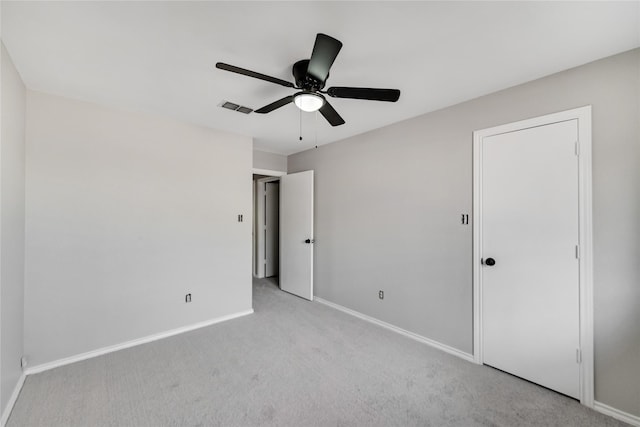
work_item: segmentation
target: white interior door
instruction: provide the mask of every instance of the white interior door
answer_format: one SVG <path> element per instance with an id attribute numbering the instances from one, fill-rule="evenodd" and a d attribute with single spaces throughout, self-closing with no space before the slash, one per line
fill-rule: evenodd
<path id="1" fill-rule="evenodd" d="M 578 158 L 575 151 L 578 128 L 577 119 L 486 137 L 482 141 L 482 199 L 481 203 L 482 233 L 482 343 L 484 363 L 570 396 L 579 398 L 580 383 L 579 358 L 580 338 L 579 319 L 579 263 L 577 250 L 579 242 Z"/>
<path id="2" fill-rule="evenodd" d="M 281 177 L 280 186 L 280 273 L 279 278 L 280 288 L 285 291 L 309 300 L 313 300 L 313 170 L 286 175 Z"/>
<path id="3" fill-rule="evenodd" d="M 279 257 L 279 181 L 265 183 L 265 240 L 265 277 L 272 277 L 278 275 Z"/>

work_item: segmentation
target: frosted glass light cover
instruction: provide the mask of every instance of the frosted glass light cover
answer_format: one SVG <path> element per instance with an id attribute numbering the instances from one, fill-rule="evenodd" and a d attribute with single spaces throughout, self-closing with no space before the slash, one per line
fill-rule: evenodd
<path id="1" fill-rule="evenodd" d="M 312 112 L 316 111 L 322 107 L 325 101 L 319 96 L 313 94 L 303 93 L 295 96 L 294 101 L 297 107 L 306 112 Z"/>

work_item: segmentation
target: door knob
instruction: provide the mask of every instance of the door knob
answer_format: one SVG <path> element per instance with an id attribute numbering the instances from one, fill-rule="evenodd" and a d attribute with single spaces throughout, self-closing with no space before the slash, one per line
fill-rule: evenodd
<path id="1" fill-rule="evenodd" d="M 307 239 L 306 238 L 305 243 L 309 244 L 314 243 L 314 240 L 312 239 Z"/>
<path id="2" fill-rule="evenodd" d="M 496 262 L 495 261 L 493 258 L 488 258 L 485 260 L 485 264 L 489 266 L 491 266 L 495 265 Z"/>

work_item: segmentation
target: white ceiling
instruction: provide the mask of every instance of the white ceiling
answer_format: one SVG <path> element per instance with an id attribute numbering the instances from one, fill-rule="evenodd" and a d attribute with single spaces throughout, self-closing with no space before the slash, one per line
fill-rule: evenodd
<path id="1" fill-rule="evenodd" d="M 614 2 L 396 2 L 267 2 L 16 2 L 2 1 L 2 38 L 28 88 L 128 110 L 158 114 L 254 137 L 255 148 L 286 155 L 367 131 L 640 46 L 640 1 Z M 301 115 L 293 103 L 266 115 L 255 114 L 245 115 L 217 107 L 223 99 L 255 109 L 294 92 L 294 90 L 214 68 L 218 60 L 291 81 L 291 65 L 298 60 L 308 58 L 318 31 L 340 39 L 344 45 L 332 69 L 327 86 L 397 87 L 403 93 L 397 103 L 329 98 L 347 124 L 333 128 L 313 113 L 302 114 L 303 143 L 297 141 Z"/>

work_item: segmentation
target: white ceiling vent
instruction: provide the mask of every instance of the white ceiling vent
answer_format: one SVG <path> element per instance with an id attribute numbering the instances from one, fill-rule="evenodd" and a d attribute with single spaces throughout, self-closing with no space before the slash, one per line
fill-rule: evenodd
<path id="1" fill-rule="evenodd" d="M 222 101 L 219 105 L 220 107 L 231 110 L 246 114 L 248 114 L 254 111 L 250 108 L 226 101 Z"/>

